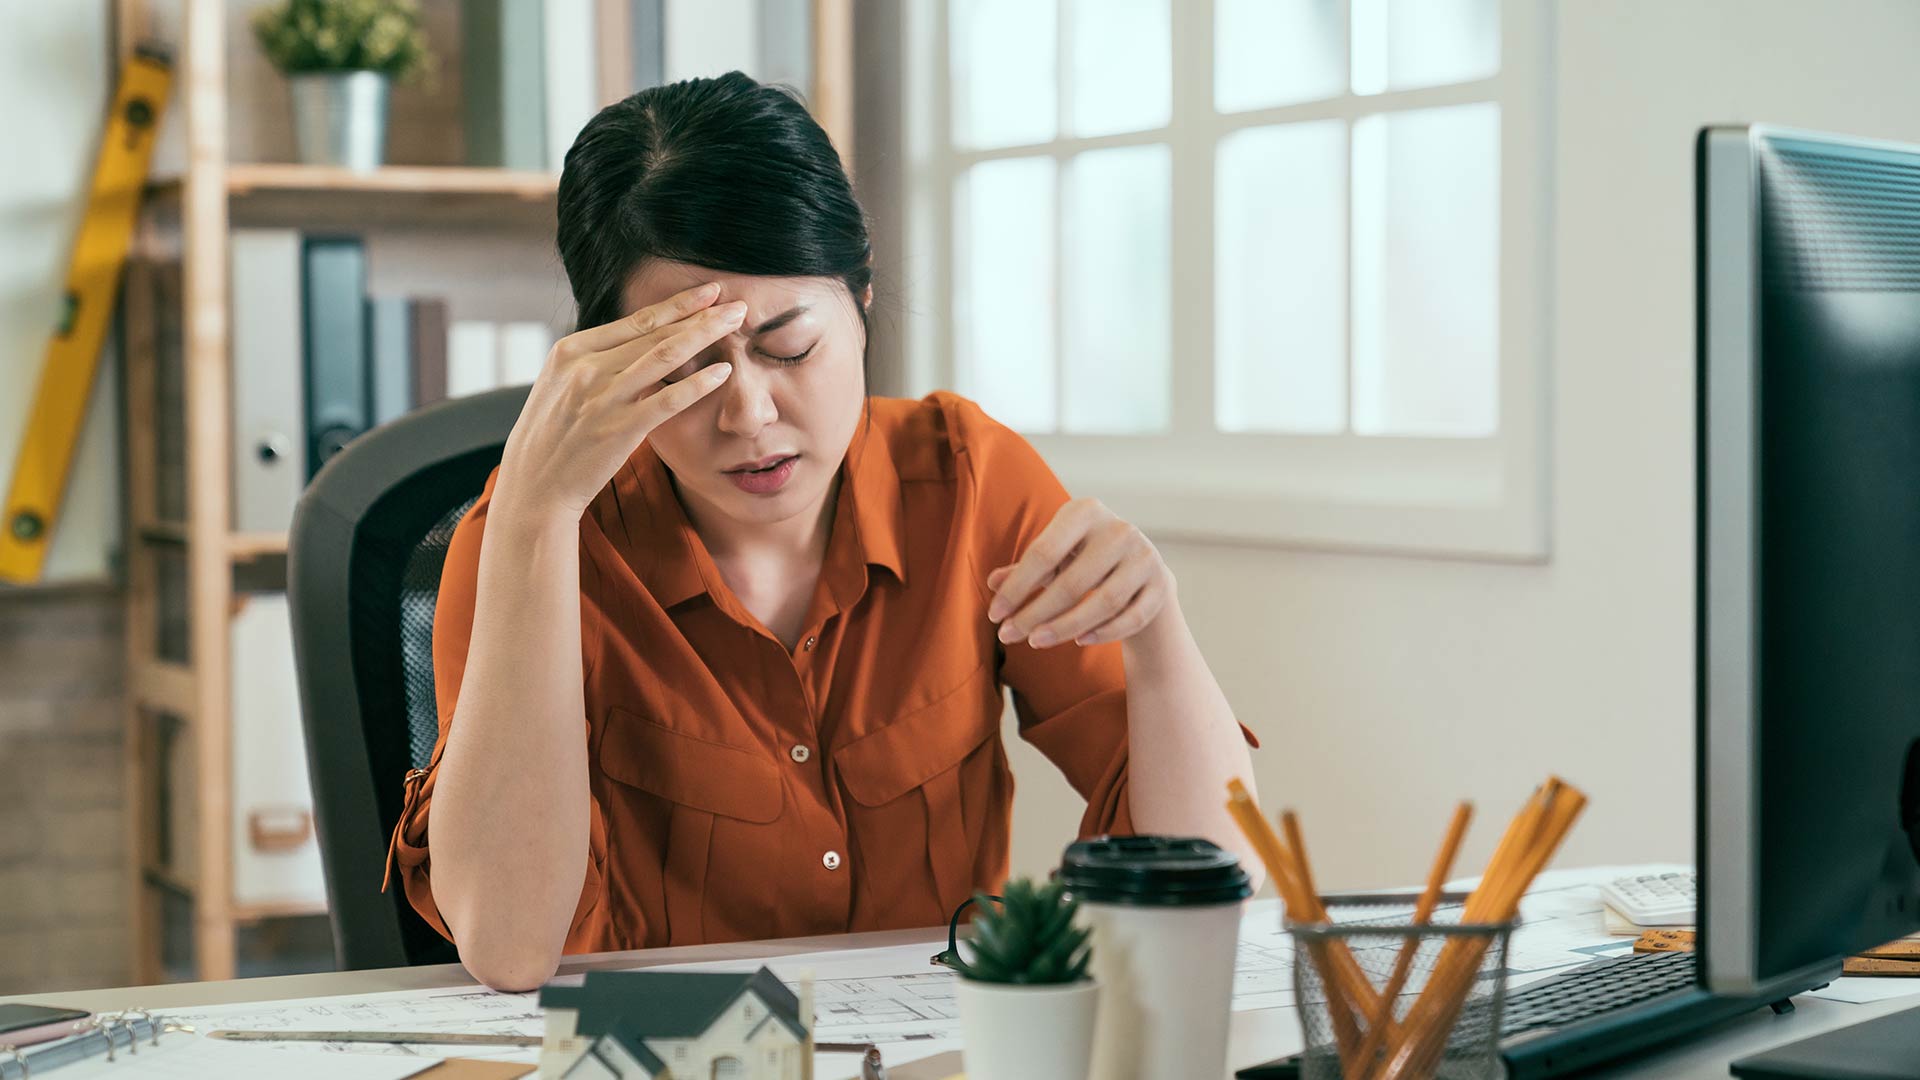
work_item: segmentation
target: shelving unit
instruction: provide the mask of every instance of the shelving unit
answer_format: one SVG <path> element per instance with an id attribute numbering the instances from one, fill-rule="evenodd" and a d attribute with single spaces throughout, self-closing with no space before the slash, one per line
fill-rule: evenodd
<path id="1" fill-rule="evenodd" d="M 139 42 L 160 41 L 174 52 L 175 96 L 167 123 L 184 124 L 186 152 L 181 173 L 149 183 L 123 292 L 128 507 L 126 768 L 129 890 L 134 900 L 132 978 L 138 984 L 178 978 L 225 979 L 237 974 L 236 936 L 241 927 L 322 913 L 312 905 L 238 904 L 233 893 L 229 623 L 241 591 L 284 582 L 285 534 L 232 531 L 228 249 L 231 229 L 254 224 L 379 233 L 392 246 L 427 243 L 433 229 L 483 233 L 524 249 L 550 276 L 557 180 L 552 174 L 454 166 L 389 166 L 371 174 L 299 165 L 229 161 L 229 36 L 248 0 L 112 0 L 117 52 L 123 60 Z M 851 0 L 812 0 L 815 108 L 844 154 L 851 145 Z M 625 27 L 624 0 L 597 0 L 601 27 Z M 603 72 L 623 70 L 620 47 L 597 42 Z M 630 90 L 602 78 L 602 98 L 609 100 Z M 189 941 L 168 930 L 184 921 Z"/>

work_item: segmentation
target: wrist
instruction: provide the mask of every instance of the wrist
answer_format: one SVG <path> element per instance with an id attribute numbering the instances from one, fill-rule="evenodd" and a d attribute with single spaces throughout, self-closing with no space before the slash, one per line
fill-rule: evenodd
<path id="1" fill-rule="evenodd" d="M 540 542 L 563 536 L 571 538 L 578 531 L 580 518 L 585 511 L 573 511 L 549 500 L 523 499 L 497 485 L 487 509 L 487 533 L 490 538 L 497 535 L 529 542 Z"/>
<path id="2" fill-rule="evenodd" d="M 1176 598 L 1171 598 L 1155 618 L 1139 631 L 1123 640 L 1123 648 L 1130 670 L 1143 663 L 1150 664 L 1175 656 L 1186 647 L 1191 638 L 1183 614 Z"/>

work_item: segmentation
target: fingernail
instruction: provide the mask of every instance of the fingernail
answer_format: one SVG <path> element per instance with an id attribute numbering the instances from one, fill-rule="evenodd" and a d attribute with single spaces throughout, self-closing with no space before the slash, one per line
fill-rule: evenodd
<path id="1" fill-rule="evenodd" d="M 721 362 L 706 369 L 709 378 L 716 383 L 722 381 L 728 377 L 733 369 L 731 363 Z"/>
<path id="2" fill-rule="evenodd" d="M 1020 633 L 1016 625 L 1010 623 L 1001 626 L 998 635 L 998 640 L 1004 644 L 1010 644 L 1014 642 L 1020 637 Z"/>
<path id="3" fill-rule="evenodd" d="M 1075 645 L 1084 647 L 1090 645 L 1093 639 L 1089 636 L 1084 636 L 1075 639 Z"/>
<path id="4" fill-rule="evenodd" d="M 996 599 L 990 606 L 988 614 L 990 621 L 997 623 L 1003 620 L 1008 613 L 1008 605 L 1004 600 Z"/>
<path id="5" fill-rule="evenodd" d="M 723 317 L 726 322 L 737 323 L 744 319 L 747 305 L 743 302 L 736 301 L 722 306 Z"/>
<path id="6" fill-rule="evenodd" d="M 1056 643 L 1057 638 L 1054 632 L 1043 629 L 1034 633 L 1030 638 L 1030 642 L 1033 646 L 1041 648 L 1050 647 Z"/>
<path id="7" fill-rule="evenodd" d="M 710 282 L 700 287 L 700 294 L 707 297 L 717 296 L 722 286 L 717 282 Z"/>

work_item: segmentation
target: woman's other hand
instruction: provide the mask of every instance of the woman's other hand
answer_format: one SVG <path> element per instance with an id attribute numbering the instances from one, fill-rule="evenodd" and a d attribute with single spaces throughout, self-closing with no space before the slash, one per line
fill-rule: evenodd
<path id="1" fill-rule="evenodd" d="M 1138 528 L 1120 518 L 1094 498 L 1069 501 L 1013 564 L 992 570 L 985 582 L 994 595 L 988 617 L 1001 625 L 998 636 L 1005 645 L 1023 641 L 1038 649 L 1070 641 L 1083 646 L 1127 639 L 1148 628 L 1176 595 L 1174 577 L 1154 546 Z"/>

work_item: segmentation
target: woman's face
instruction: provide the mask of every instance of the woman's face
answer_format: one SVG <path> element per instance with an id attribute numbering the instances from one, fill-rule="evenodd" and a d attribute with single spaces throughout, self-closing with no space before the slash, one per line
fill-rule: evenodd
<path id="1" fill-rule="evenodd" d="M 703 367 L 723 361 L 734 365 L 728 380 L 696 404 L 656 428 L 648 438 L 694 510 L 715 511 L 741 523 L 772 523 L 819 509 L 833 482 L 860 418 L 865 394 L 863 325 L 843 282 L 827 277 L 767 277 L 722 273 L 682 263 L 648 260 L 627 284 L 624 313 L 662 301 L 685 289 L 713 280 L 722 286 L 716 305 L 741 300 L 748 306 L 741 327 L 665 378 L 676 382 Z"/>

